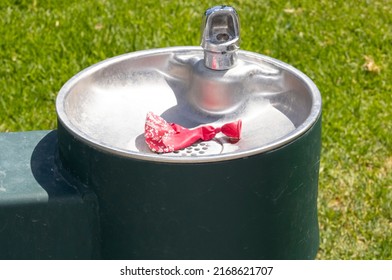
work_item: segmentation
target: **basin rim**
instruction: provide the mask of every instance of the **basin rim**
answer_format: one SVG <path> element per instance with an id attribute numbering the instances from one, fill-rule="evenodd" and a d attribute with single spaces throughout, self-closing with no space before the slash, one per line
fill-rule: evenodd
<path id="1" fill-rule="evenodd" d="M 292 142 L 304 134 L 317 122 L 321 115 L 322 107 L 321 95 L 318 88 L 308 76 L 296 68 L 286 63 L 274 58 L 253 52 L 241 50 L 238 51 L 238 58 L 244 57 L 256 59 L 273 65 L 279 68 L 287 71 L 303 82 L 311 94 L 312 104 L 309 114 L 305 120 L 291 132 L 282 137 L 262 146 L 237 152 L 231 152 L 223 154 L 211 155 L 203 155 L 195 157 L 175 157 L 163 154 L 147 153 L 141 153 L 106 145 L 94 139 L 74 126 L 68 118 L 64 108 L 64 101 L 70 90 L 78 81 L 101 68 L 127 59 L 138 58 L 145 56 L 155 55 L 169 53 L 187 54 L 191 52 L 196 53 L 198 52 L 203 53 L 203 48 L 194 46 L 180 46 L 176 47 L 172 47 L 144 50 L 132 52 L 106 59 L 88 67 L 76 74 L 63 85 L 58 94 L 56 100 L 56 109 L 58 120 L 65 129 L 72 135 L 82 142 L 95 148 L 102 151 L 119 156 L 141 160 L 157 162 L 176 163 L 195 163 L 216 162 L 244 158 L 274 150 Z"/>

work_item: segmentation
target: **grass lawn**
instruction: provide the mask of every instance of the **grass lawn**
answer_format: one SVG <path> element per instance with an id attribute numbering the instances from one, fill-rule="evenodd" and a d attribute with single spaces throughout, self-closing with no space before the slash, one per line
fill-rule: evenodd
<path id="1" fill-rule="evenodd" d="M 239 0 L 225 2 L 237 8 L 241 22 L 242 49 L 264 54 L 291 64 L 308 75 L 320 89 L 323 99 L 323 145 L 320 174 L 319 195 L 319 213 L 321 232 L 319 259 L 392 259 L 392 67 L 391 63 L 392 47 L 392 0 L 337 0 L 271 1 Z M 98 0 L 77 1 L 35 0 L 0 0 L 0 132 L 51 129 L 56 129 L 55 98 L 62 85 L 75 74 L 90 65 L 106 58 L 137 50 L 184 45 L 199 45 L 201 16 L 206 8 L 223 3 L 218 1 Z"/>

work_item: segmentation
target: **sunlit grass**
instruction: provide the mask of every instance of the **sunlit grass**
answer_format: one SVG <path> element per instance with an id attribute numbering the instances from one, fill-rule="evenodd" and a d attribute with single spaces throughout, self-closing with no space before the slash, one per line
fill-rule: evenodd
<path id="1" fill-rule="evenodd" d="M 308 75 L 319 86 L 323 99 L 323 145 L 320 176 L 319 206 L 321 233 L 321 245 L 318 259 L 392 259 L 392 249 L 392 68 L 391 64 L 392 44 L 392 0 L 376 1 L 250 1 L 226 1 L 237 9 L 241 22 L 242 49 L 268 55 L 293 65 Z M 89 65 L 110 57 L 137 50 L 163 47 L 199 44 L 201 16 L 205 9 L 222 2 L 210 1 L 106 1 L 2 0 L 0 7 L 0 131 L 20 131 L 56 128 L 55 98 L 62 85 L 72 76 Z"/>

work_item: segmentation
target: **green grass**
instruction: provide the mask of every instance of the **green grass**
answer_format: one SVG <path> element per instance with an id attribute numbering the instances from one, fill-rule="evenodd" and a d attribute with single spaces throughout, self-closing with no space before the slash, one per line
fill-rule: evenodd
<path id="1" fill-rule="evenodd" d="M 391 63 L 392 45 L 392 0 L 344 1 L 339 0 L 271 1 L 226 1 L 237 9 L 241 22 L 242 49 L 268 55 L 293 65 L 308 75 L 319 86 L 323 99 L 323 145 L 320 174 L 319 195 L 319 212 L 321 231 L 320 259 L 392 259 L 392 67 Z M 113 56 L 137 50 L 163 47 L 199 44 L 201 16 L 205 9 L 222 2 L 210 1 L 162 1 L 154 0 L 132 1 L 109 1 L 1 0 L 0 8 L 0 131 L 19 131 L 56 128 L 55 98 L 62 85 L 77 72 L 94 63 Z"/>

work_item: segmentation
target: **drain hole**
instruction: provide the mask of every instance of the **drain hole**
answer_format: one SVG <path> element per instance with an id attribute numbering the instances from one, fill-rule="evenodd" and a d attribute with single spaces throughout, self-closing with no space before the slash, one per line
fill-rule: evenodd
<path id="1" fill-rule="evenodd" d="M 188 147 L 185 148 L 180 150 L 173 151 L 171 154 L 176 157 L 180 156 L 187 157 L 192 156 L 190 157 L 200 156 L 211 155 L 220 154 L 222 151 L 222 144 L 217 141 L 212 140 L 212 141 L 201 142 L 197 142 Z"/>

